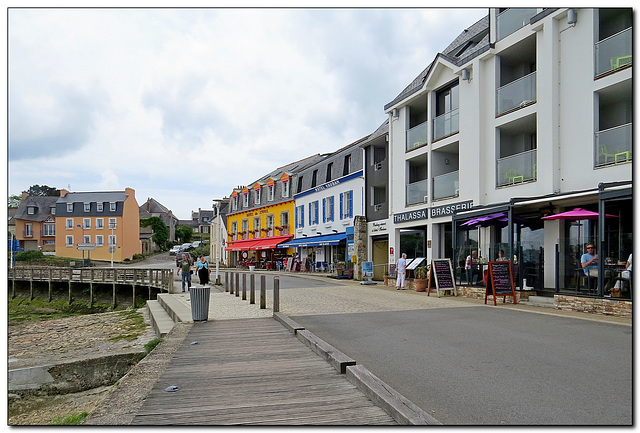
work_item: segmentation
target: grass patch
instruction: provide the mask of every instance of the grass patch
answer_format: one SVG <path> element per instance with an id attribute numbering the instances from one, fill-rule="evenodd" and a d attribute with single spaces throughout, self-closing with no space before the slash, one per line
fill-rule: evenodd
<path id="1" fill-rule="evenodd" d="M 82 424 L 89 414 L 86 411 L 81 413 L 76 413 L 54 418 L 49 425 L 78 425 Z"/>
<path id="2" fill-rule="evenodd" d="M 162 339 L 157 337 L 145 344 L 145 355 L 149 354 L 157 345 L 164 341 L 163 337 Z"/>
<path id="3" fill-rule="evenodd" d="M 37 298 L 30 300 L 26 298 L 15 298 L 8 301 L 8 323 L 10 326 L 24 323 L 48 320 L 90 314 L 101 313 L 111 311 L 110 306 L 96 303 L 91 307 L 84 303 L 80 302 L 72 302 L 70 305 L 67 300 L 55 300 L 49 301 Z"/>
<path id="4" fill-rule="evenodd" d="M 144 319 L 142 313 L 132 309 L 119 312 L 120 317 L 123 319 L 123 324 L 124 328 L 122 334 L 110 338 L 110 341 L 119 341 L 123 340 L 128 341 L 132 341 L 136 339 L 145 332 L 147 326 L 144 322 Z"/>

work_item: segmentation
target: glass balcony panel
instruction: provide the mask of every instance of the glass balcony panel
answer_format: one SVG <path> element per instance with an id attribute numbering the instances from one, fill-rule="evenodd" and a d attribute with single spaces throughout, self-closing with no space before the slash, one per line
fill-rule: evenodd
<path id="1" fill-rule="evenodd" d="M 533 16 L 537 14 L 537 8 L 510 8 L 497 16 L 497 39 L 500 40 L 528 24 Z"/>
<path id="2" fill-rule="evenodd" d="M 537 179 L 537 150 L 528 151 L 502 158 L 497 160 L 497 186 L 515 185 L 523 182 Z"/>
<path id="3" fill-rule="evenodd" d="M 434 133 L 434 140 L 451 135 L 459 131 L 459 109 L 454 109 L 435 118 L 433 127 Z"/>
<path id="4" fill-rule="evenodd" d="M 534 72 L 497 89 L 497 107 L 496 115 L 499 115 L 519 107 L 523 107 L 536 100 L 536 73 Z"/>
<path id="5" fill-rule="evenodd" d="M 417 204 L 420 203 L 424 203 L 427 195 L 427 185 L 428 187 L 427 179 L 419 181 L 406 185 L 406 199 L 407 205 Z"/>
<path id="6" fill-rule="evenodd" d="M 596 167 L 612 164 L 617 164 L 632 161 L 632 123 L 597 132 L 595 135 L 594 159 Z"/>
<path id="7" fill-rule="evenodd" d="M 414 149 L 427 143 L 427 121 L 412 128 L 407 131 L 407 145 L 406 150 L 408 151 Z"/>
<path id="8" fill-rule="evenodd" d="M 446 174 L 434 177 L 433 182 L 433 199 L 439 199 L 447 197 L 454 197 L 459 195 L 459 171 L 454 171 Z"/>
<path id="9" fill-rule="evenodd" d="M 617 34 L 596 43 L 595 46 L 595 74 L 598 76 L 631 64 L 632 62 L 632 27 Z"/>

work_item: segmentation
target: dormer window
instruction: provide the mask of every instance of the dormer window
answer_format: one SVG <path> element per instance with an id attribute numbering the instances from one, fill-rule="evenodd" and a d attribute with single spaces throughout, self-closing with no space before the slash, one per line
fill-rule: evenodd
<path id="1" fill-rule="evenodd" d="M 73 203 L 67 203 L 67 212 L 73 212 Z"/>
<path id="2" fill-rule="evenodd" d="M 84 203 L 84 212 L 90 212 L 90 203 Z"/>
<path id="3" fill-rule="evenodd" d="M 99 212 L 103 212 L 104 207 L 102 202 L 98 202 L 97 205 L 97 211 Z"/>
<path id="4" fill-rule="evenodd" d="M 50 209 L 50 213 L 51 215 L 55 215 L 55 210 L 56 210 L 55 206 L 51 206 Z"/>
<path id="5" fill-rule="evenodd" d="M 110 210 L 111 212 L 115 212 L 116 210 L 116 203 L 114 202 L 110 202 Z"/>
<path id="6" fill-rule="evenodd" d="M 35 206 L 28 206 L 27 211 L 28 214 L 30 215 L 34 215 L 36 212 L 36 210 Z"/>

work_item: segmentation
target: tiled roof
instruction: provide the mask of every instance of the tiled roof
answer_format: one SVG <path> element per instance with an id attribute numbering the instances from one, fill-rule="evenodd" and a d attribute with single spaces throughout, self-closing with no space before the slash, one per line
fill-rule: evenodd
<path id="1" fill-rule="evenodd" d="M 59 198 L 58 196 L 29 196 L 22 201 L 17 210 L 14 217 L 16 219 L 32 221 L 43 221 L 51 215 L 51 208 L 55 207 L 56 203 Z M 36 208 L 36 213 L 32 215 L 28 215 L 28 208 L 32 206 Z"/>
<path id="2" fill-rule="evenodd" d="M 123 202 L 126 200 L 127 196 L 124 191 L 117 191 L 113 192 L 69 192 L 64 197 L 60 197 L 58 203 L 71 203 L 82 202 L 86 203 L 95 202 Z"/>

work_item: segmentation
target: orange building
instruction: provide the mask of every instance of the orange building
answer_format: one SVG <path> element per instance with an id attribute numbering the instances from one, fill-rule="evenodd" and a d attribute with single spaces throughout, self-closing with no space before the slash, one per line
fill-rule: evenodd
<path id="1" fill-rule="evenodd" d="M 141 254 L 139 206 L 135 198 L 135 190 L 127 187 L 124 191 L 106 192 L 69 192 L 62 189 L 56 205 L 55 229 L 56 233 L 56 256 L 79 259 L 88 258 L 95 260 L 120 262 L 126 259 L 131 259 L 134 254 Z"/>
<path id="2" fill-rule="evenodd" d="M 59 198 L 58 196 L 30 196 L 27 192 L 23 192 L 21 202 L 14 217 L 15 225 L 15 234 L 20 243 L 20 247 L 26 250 L 38 250 L 51 253 L 55 251 L 55 215 L 56 203 Z"/>

